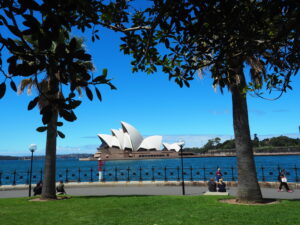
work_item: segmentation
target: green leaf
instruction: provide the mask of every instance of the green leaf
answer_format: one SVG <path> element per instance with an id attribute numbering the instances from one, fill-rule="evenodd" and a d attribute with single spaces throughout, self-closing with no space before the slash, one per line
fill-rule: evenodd
<path id="1" fill-rule="evenodd" d="M 5 82 L 4 82 L 0 84 L 0 99 L 3 97 L 6 91 L 6 86 Z"/>
<path id="2" fill-rule="evenodd" d="M 71 40 L 69 45 L 70 51 L 71 51 L 75 50 L 77 45 L 77 41 L 76 38 L 72 38 L 72 40 Z"/>
<path id="3" fill-rule="evenodd" d="M 106 77 L 108 72 L 107 68 L 104 68 L 102 72 L 102 75 Z"/>
<path id="4" fill-rule="evenodd" d="M 96 86 L 95 89 L 97 96 L 100 101 L 102 101 L 102 97 L 100 92 Z"/>
<path id="5" fill-rule="evenodd" d="M 39 97 L 34 98 L 32 101 L 29 102 L 28 106 L 28 110 L 32 110 L 37 104 L 39 99 Z"/>
<path id="6" fill-rule="evenodd" d="M 169 48 L 170 47 L 170 43 L 168 38 L 165 39 L 165 44 L 166 48 Z"/>
<path id="7" fill-rule="evenodd" d="M 86 90 L 86 94 L 90 101 L 91 100 L 92 102 L 93 98 L 93 95 L 91 91 L 87 86 L 85 89 Z"/>
<path id="8" fill-rule="evenodd" d="M 13 91 L 17 92 L 17 88 L 13 80 L 11 80 L 10 85 Z"/>
<path id="9" fill-rule="evenodd" d="M 111 90 L 117 90 L 117 89 L 114 85 L 109 82 L 108 85 L 110 86 Z"/>
<path id="10" fill-rule="evenodd" d="M 58 133 L 59 137 L 63 139 L 64 137 L 65 139 L 65 136 L 62 132 L 57 130 L 57 135 Z"/>
<path id="11" fill-rule="evenodd" d="M 97 76 L 94 80 L 93 78 L 93 82 L 99 82 L 104 83 L 106 80 L 104 76 L 102 74 L 101 76 Z"/>
<path id="12" fill-rule="evenodd" d="M 70 104 L 72 108 L 73 109 L 74 109 L 80 105 L 81 103 L 82 102 L 78 100 L 74 100 L 70 102 Z"/>
<path id="13" fill-rule="evenodd" d="M 184 83 L 189 89 L 190 85 L 189 82 L 185 80 L 184 79 Z"/>
<path id="14" fill-rule="evenodd" d="M 74 98 L 75 97 L 75 93 L 73 92 L 72 91 L 69 95 L 69 98 Z"/>
<path id="15" fill-rule="evenodd" d="M 63 111 L 62 109 L 59 113 L 61 117 L 62 117 L 67 121 L 72 122 L 76 120 L 77 118 L 75 114 L 71 111 L 71 112 L 68 111 L 63 109 Z"/>
<path id="16" fill-rule="evenodd" d="M 43 127 L 38 127 L 36 130 L 36 131 L 41 132 L 43 132 L 47 130 L 47 126 L 41 126 Z"/>
<path id="17" fill-rule="evenodd" d="M 43 115 L 42 118 L 43 125 L 44 124 L 48 124 L 50 122 L 52 115 L 52 109 L 51 105 L 48 105 L 42 109 L 40 113 Z"/>

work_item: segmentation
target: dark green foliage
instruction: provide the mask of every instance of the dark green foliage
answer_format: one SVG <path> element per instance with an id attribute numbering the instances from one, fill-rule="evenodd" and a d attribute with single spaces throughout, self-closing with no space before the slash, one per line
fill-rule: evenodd
<path id="1" fill-rule="evenodd" d="M 102 101 L 102 97 L 100 92 L 97 87 L 95 87 L 95 91 L 99 100 Z"/>
<path id="2" fill-rule="evenodd" d="M 45 126 L 41 126 L 43 127 L 38 127 L 36 130 L 39 132 L 43 132 L 47 130 L 47 127 Z"/>
<path id="3" fill-rule="evenodd" d="M 93 95 L 91 91 L 87 86 L 86 89 L 85 87 L 87 97 L 92 101 L 93 99 Z"/>
<path id="4" fill-rule="evenodd" d="M 29 102 L 28 106 L 28 110 L 30 110 L 34 108 L 37 104 L 39 99 L 39 97 L 34 98 L 32 101 Z"/>
<path id="5" fill-rule="evenodd" d="M 13 91 L 17 92 L 17 88 L 15 82 L 12 80 L 11 79 L 10 85 Z"/>
<path id="6" fill-rule="evenodd" d="M 98 76 L 93 80 L 91 57 L 82 46 L 82 41 L 75 37 L 70 38 L 69 33 L 72 29 L 76 28 L 84 31 L 91 28 L 110 17 L 109 15 L 117 16 L 114 21 L 116 24 L 119 18 L 124 23 L 126 14 L 122 13 L 123 8 L 127 8 L 125 2 L 112 3 L 107 5 L 95 0 L 86 2 L 81 0 L 67 1 L 62 1 L 58 0 L 37 2 L 32 0 L 28 1 L 21 1 L 17 4 L 10 0 L 0 3 L 0 29 L 4 28 L 8 32 L 0 34 L 0 72 L 6 79 L 0 85 L 0 99 L 4 96 L 6 89 L 5 81 L 10 79 L 10 85 L 13 91 L 18 91 L 13 79 L 18 76 L 31 78 L 32 84 L 37 87 L 38 93 L 42 98 L 36 98 L 31 101 L 28 106 L 28 110 L 33 109 L 40 100 L 48 104 L 41 104 L 42 107 L 49 106 L 47 109 L 41 109 L 42 119 L 44 124 L 48 123 L 53 110 L 58 109 L 62 117 L 68 121 L 74 121 L 76 117 L 73 110 L 79 106 L 81 101 L 75 100 L 76 96 L 73 91 L 78 88 L 82 88 L 86 90 L 87 97 L 91 100 L 93 99 L 93 94 L 89 86 L 95 86 L 101 84 L 108 84 L 112 89 L 116 89 L 107 78 L 107 69 L 103 69 L 103 74 Z M 60 84 L 70 85 L 70 94 L 68 98 L 57 97 L 61 94 Z M 4 71 L 2 66 L 4 61 L 1 53 L 4 49 L 11 53 L 7 60 L 8 72 Z M 41 83 L 45 73 L 47 74 L 48 88 L 42 87 Z M 98 30 L 93 29 L 92 35 L 94 39 L 99 39 Z M 100 101 L 102 98 L 99 89 L 94 89 Z M 104 12 L 107 16 L 99 17 Z M 118 9 L 118 13 L 113 11 Z"/>
<path id="7" fill-rule="evenodd" d="M 189 81 L 193 79 L 199 70 L 206 68 L 210 71 L 214 81 L 213 85 L 217 85 L 222 89 L 240 82 L 238 78 L 228 73 L 234 70 L 234 66 L 241 65 L 241 67 L 249 65 L 251 79 L 244 91 L 255 91 L 261 89 L 264 83 L 266 88 L 270 90 L 276 89 L 284 92 L 290 88 L 290 78 L 298 72 L 300 55 L 300 40 L 298 19 L 300 12 L 300 3 L 296 1 L 252 1 L 248 0 L 244 1 L 232 0 L 234 1 L 213 0 L 189 1 L 153 0 L 153 6 L 144 11 L 137 11 L 133 18 L 134 26 L 148 25 L 152 29 L 133 32 L 126 32 L 120 49 L 126 54 L 130 54 L 135 58 L 132 62 L 134 72 L 140 70 L 150 73 L 156 72 L 157 67 L 161 67 L 163 72 L 167 73 L 170 79 L 174 78 L 176 83 L 181 86 L 189 86 Z"/>
<path id="8" fill-rule="evenodd" d="M 3 97 L 6 91 L 6 85 L 4 82 L 0 84 L 0 99 Z"/>
<path id="9" fill-rule="evenodd" d="M 233 139 L 229 140 L 227 140 L 223 142 L 220 146 L 221 149 L 234 149 L 235 147 L 235 140 Z"/>
<path id="10" fill-rule="evenodd" d="M 57 131 L 57 135 L 58 134 L 60 138 L 65 138 L 65 133 L 64 135 L 61 131 Z"/>
<path id="11" fill-rule="evenodd" d="M 255 148 L 254 151 L 257 152 L 276 152 L 281 151 L 279 152 L 294 151 L 300 151 L 300 140 L 299 138 L 293 139 L 295 138 L 290 138 L 286 136 L 277 136 L 279 137 L 274 137 L 261 140 L 261 141 L 256 137 L 257 139 L 254 137 L 253 141 L 252 141 Z M 191 149 L 185 148 L 186 152 L 191 150 L 194 152 L 207 152 L 210 150 L 217 150 L 221 151 L 226 150 L 231 150 L 235 151 L 235 139 L 227 140 L 222 143 L 215 144 L 215 139 L 211 139 L 201 148 L 197 148 Z M 277 147 L 286 147 L 284 148 L 275 148 Z M 292 147 L 290 148 L 285 148 L 287 147 Z"/>
<path id="12" fill-rule="evenodd" d="M 262 146 L 282 147 L 285 146 L 295 146 L 299 145 L 300 147 L 300 139 L 298 138 L 296 139 L 290 138 L 286 136 L 278 136 L 280 137 L 276 137 L 265 139 L 259 142 L 259 145 Z"/>

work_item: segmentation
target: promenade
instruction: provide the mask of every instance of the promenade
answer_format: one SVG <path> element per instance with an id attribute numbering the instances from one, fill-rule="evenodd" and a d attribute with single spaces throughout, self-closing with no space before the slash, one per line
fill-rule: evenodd
<path id="1" fill-rule="evenodd" d="M 100 183 L 95 182 L 93 183 L 71 183 L 65 184 L 65 189 L 68 195 L 79 196 L 124 196 L 147 195 L 182 195 L 182 188 L 179 184 L 173 185 L 174 184 L 167 185 L 157 182 L 142 182 L 144 183 L 124 182 L 125 183 L 120 182 L 112 184 L 106 184 L 104 185 Z M 0 198 L 5 198 L 28 197 L 28 185 L 18 185 L 16 186 L 0 186 Z M 295 189 L 293 193 L 281 192 L 277 192 L 277 188 L 272 188 L 262 187 L 261 189 L 264 198 L 285 199 L 289 199 L 300 200 L 300 189 Z M 203 195 L 207 190 L 207 186 L 200 186 L 190 185 L 188 182 L 185 186 L 185 191 L 187 196 L 192 196 Z M 237 192 L 237 187 L 230 187 L 226 188 L 231 196 L 236 196 Z"/>

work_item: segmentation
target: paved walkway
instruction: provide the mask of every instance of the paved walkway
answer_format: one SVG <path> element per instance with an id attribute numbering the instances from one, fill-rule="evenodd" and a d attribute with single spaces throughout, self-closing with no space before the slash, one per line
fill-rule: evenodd
<path id="1" fill-rule="evenodd" d="M 169 186 L 145 185 L 129 185 L 107 186 L 93 185 L 85 184 L 80 185 L 66 185 L 65 188 L 67 194 L 77 196 L 112 196 L 149 195 L 182 195 L 182 186 Z M 271 188 L 262 188 L 262 193 L 264 198 L 287 199 L 295 199 L 300 200 L 300 190 L 296 189 L 293 193 L 281 192 L 277 192 L 277 189 Z M 20 188 L 18 189 L 4 190 L 0 190 L 0 198 L 28 197 L 28 188 Z M 207 188 L 203 186 L 185 186 L 186 195 L 194 196 L 201 195 L 207 191 Z M 229 187 L 228 191 L 230 195 L 235 196 L 237 192 L 237 187 Z"/>

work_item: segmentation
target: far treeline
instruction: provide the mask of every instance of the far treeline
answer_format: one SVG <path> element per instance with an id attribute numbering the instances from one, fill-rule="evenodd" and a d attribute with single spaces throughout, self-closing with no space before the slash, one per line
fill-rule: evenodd
<path id="1" fill-rule="evenodd" d="M 259 140 L 256 134 L 255 133 L 253 141 L 252 142 L 254 152 L 263 152 L 267 153 L 278 152 L 300 152 L 300 139 L 298 138 L 292 138 L 285 136 L 281 136 L 263 139 L 264 140 Z M 235 139 L 227 140 L 221 143 L 221 138 L 217 137 L 215 138 L 207 140 L 209 141 L 201 148 L 185 148 L 184 151 L 199 153 L 222 152 L 235 152 Z"/>

